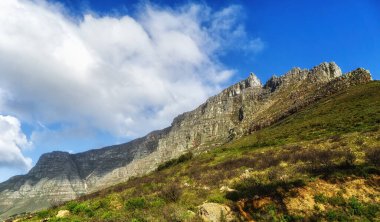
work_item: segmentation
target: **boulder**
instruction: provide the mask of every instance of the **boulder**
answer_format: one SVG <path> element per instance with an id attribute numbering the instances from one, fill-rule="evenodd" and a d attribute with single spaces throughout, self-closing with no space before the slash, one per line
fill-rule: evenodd
<path id="1" fill-rule="evenodd" d="M 66 210 L 62 210 L 58 211 L 58 212 L 56 216 L 58 218 L 64 218 L 70 216 L 70 211 Z"/>
<path id="2" fill-rule="evenodd" d="M 232 221 L 234 221 L 236 218 L 234 214 L 228 206 L 222 204 L 214 203 L 204 203 L 198 207 L 198 214 L 204 221 L 209 222 Z"/>

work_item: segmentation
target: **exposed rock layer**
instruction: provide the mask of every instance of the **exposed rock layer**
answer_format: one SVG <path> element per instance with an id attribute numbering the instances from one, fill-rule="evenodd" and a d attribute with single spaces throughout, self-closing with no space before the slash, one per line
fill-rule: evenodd
<path id="1" fill-rule="evenodd" d="M 371 81 L 371 76 L 368 71 L 361 68 L 342 76 L 340 68 L 334 63 L 323 63 L 309 70 L 294 68 L 281 77 L 274 76 L 263 85 L 253 73 L 246 79 L 224 90 L 217 95 L 210 98 L 203 104 L 194 110 L 180 115 L 174 119 L 172 125 L 165 129 L 153 132 L 144 137 L 122 144 L 77 154 L 71 154 L 64 152 L 54 152 L 42 155 L 35 167 L 26 175 L 14 177 L 5 182 L 0 184 L 0 213 L 2 217 L 17 213 L 39 209 L 61 201 L 69 200 L 104 187 L 127 180 L 130 176 L 138 176 L 152 171 L 161 163 L 189 151 L 196 153 L 227 142 L 270 125 L 296 112 L 302 108 L 324 97 L 343 90 L 353 85 L 361 84 Z"/>

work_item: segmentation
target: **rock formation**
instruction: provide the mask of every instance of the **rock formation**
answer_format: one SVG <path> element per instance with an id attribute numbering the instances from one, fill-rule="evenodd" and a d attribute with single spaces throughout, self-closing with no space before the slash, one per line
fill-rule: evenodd
<path id="1" fill-rule="evenodd" d="M 57 202 L 73 199 L 81 195 L 124 181 L 133 176 L 138 176 L 153 171 L 161 163 L 187 152 L 198 153 L 268 126 L 290 115 L 324 97 L 358 84 L 362 84 L 371 81 L 371 76 L 369 72 L 361 68 L 343 75 L 339 67 L 334 63 L 323 63 L 309 70 L 294 68 L 284 75 L 279 77 L 273 76 L 263 85 L 252 72 L 247 79 L 235 84 L 209 99 L 193 111 L 184 113 L 175 118 L 169 128 L 152 132 L 143 137 L 124 144 L 107 147 L 76 154 L 71 154 L 64 152 L 54 152 L 42 155 L 34 168 L 26 175 L 13 177 L 0 185 L 0 216 L 5 217 L 17 213 L 41 209 Z"/>

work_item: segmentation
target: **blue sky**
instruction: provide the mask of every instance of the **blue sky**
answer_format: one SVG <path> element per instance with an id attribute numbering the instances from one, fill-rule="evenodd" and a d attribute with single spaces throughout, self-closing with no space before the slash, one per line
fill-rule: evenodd
<path id="1" fill-rule="evenodd" d="M 0 182 L 13 175 L 24 173 L 34 165 L 42 153 L 57 150 L 77 152 L 128 141 L 150 131 L 170 125 L 172 118 L 181 113 L 192 109 L 225 87 L 247 77 L 253 71 L 264 83 L 272 74 L 281 75 L 293 67 L 310 68 L 324 61 L 335 61 L 345 73 L 360 66 L 370 70 L 374 79 L 380 79 L 380 2 L 375 0 L 303 1 L 299 0 L 279 1 L 258 0 L 246 1 L 175 1 L 171 0 L 139 1 L 115 0 L 110 1 L 90 0 L 79 1 L 75 0 L 24 1 L 18 0 L 1 0 L 0 8 L 0 70 L 0 127 Z"/>
<path id="2" fill-rule="evenodd" d="M 219 9 L 232 5 L 238 5 L 242 7 L 242 23 L 246 24 L 248 35 L 259 36 L 265 43 L 265 50 L 253 58 L 237 52 L 228 54 L 220 59 L 228 66 L 239 70 L 238 78 L 245 78 L 247 72 L 255 72 L 262 80 L 266 80 L 274 73 L 281 74 L 293 66 L 311 67 L 323 61 L 335 61 L 345 72 L 360 67 L 364 67 L 370 70 L 375 79 L 380 79 L 380 2 L 375 0 L 336 0 L 332 1 L 326 0 L 311 0 L 307 1 L 299 0 L 280 1 L 274 0 L 258 0 L 246 1 L 242 0 L 218 1 L 159 0 L 149 2 L 165 7 L 177 7 L 190 2 L 194 3 L 205 4 L 215 9 Z M 123 12 L 133 13 L 140 3 L 149 1 L 114 0 L 110 1 L 92 0 L 83 1 L 69 0 L 60 1 L 77 14 L 90 9 L 102 14 L 117 13 L 121 8 Z"/>

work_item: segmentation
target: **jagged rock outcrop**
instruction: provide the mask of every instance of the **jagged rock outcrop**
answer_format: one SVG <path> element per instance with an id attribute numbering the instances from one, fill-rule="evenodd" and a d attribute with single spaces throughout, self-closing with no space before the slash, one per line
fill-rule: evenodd
<path id="1" fill-rule="evenodd" d="M 334 63 L 323 63 L 309 70 L 294 68 L 284 75 L 279 77 L 273 76 L 263 85 L 252 72 L 247 79 L 235 84 L 209 99 L 193 111 L 184 113 L 175 118 L 171 126 L 165 129 L 152 132 L 146 136 L 127 143 L 76 154 L 71 154 L 64 152 L 54 152 L 42 155 L 35 167 L 26 175 L 14 177 L 5 182 L 0 184 L 0 213 L 2 217 L 26 211 L 31 211 L 45 207 L 58 201 L 70 200 L 84 194 L 124 181 L 133 176 L 138 176 L 153 171 L 161 163 L 190 151 L 196 153 L 230 141 L 243 135 L 251 133 L 276 122 L 312 103 L 324 97 L 343 90 L 351 86 L 371 81 L 371 76 L 367 70 L 358 69 L 342 76 L 340 68 Z"/>

